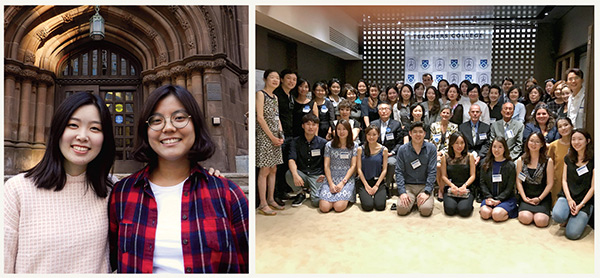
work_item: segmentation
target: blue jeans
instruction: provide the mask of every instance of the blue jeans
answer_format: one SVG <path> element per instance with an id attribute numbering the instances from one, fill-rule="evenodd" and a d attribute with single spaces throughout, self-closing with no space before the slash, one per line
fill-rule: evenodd
<path id="1" fill-rule="evenodd" d="M 588 222 L 590 216 L 586 213 L 580 210 L 577 215 L 573 216 L 571 215 L 569 207 L 568 202 L 565 197 L 560 197 L 553 208 L 552 213 L 552 217 L 554 221 L 561 224 L 567 222 L 565 234 L 568 239 L 575 240 L 580 238 Z M 591 208 L 593 212 L 593 204 Z"/>

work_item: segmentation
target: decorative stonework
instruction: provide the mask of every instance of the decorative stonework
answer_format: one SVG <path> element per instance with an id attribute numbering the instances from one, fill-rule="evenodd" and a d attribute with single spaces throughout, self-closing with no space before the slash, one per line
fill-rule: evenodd
<path id="1" fill-rule="evenodd" d="M 240 84 L 243 85 L 247 83 L 248 81 L 248 74 L 240 74 L 239 77 Z"/>
<path id="2" fill-rule="evenodd" d="M 204 16 L 204 18 L 208 26 L 209 32 L 211 39 L 211 53 L 215 53 L 217 50 L 217 37 L 215 31 L 215 25 L 213 21 L 212 17 L 207 7 L 205 6 L 200 6 L 200 8 Z"/>
<path id="3" fill-rule="evenodd" d="M 145 76 L 144 75 L 142 82 L 147 85 L 147 84 L 152 83 L 157 81 L 157 76 L 153 74 L 149 74 Z"/>
<path id="4" fill-rule="evenodd" d="M 175 14 L 178 10 L 180 8 L 177 6 L 170 6 L 168 7 L 169 11 L 170 11 Z"/>
<path id="5" fill-rule="evenodd" d="M 212 62 L 212 67 L 218 70 L 220 70 L 224 67 L 225 67 L 227 63 L 225 59 L 223 58 L 218 58 Z"/>
<path id="6" fill-rule="evenodd" d="M 195 39 L 196 38 L 192 37 L 188 39 L 187 46 L 189 50 L 191 50 L 195 48 Z"/>
<path id="7" fill-rule="evenodd" d="M 26 79 L 36 79 L 38 75 L 36 71 L 29 69 L 25 69 L 21 71 L 21 76 Z"/>
<path id="8" fill-rule="evenodd" d="M 40 74 L 37 78 L 38 81 L 44 83 L 49 86 L 53 84 L 54 82 L 54 80 L 50 75 L 46 74 Z"/>
<path id="9" fill-rule="evenodd" d="M 122 18 L 123 22 L 126 26 L 128 25 L 132 25 L 133 20 L 133 16 L 130 14 L 124 14 Z"/>
<path id="10" fill-rule="evenodd" d="M 170 69 L 170 74 L 175 77 L 182 75 L 185 75 L 186 69 L 187 68 L 181 65 L 180 66 L 176 66 Z"/>
<path id="11" fill-rule="evenodd" d="M 165 80 L 170 78 L 170 72 L 167 70 L 163 70 L 161 71 L 156 74 L 157 80 L 161 80 L 159 81 Z"/>
<path id="12" fill-rule="evenodd" d="M 69 13 L 64 13 L 61 15 L 63 22 L 64 23 L 66 24 L 69 23 L 73 21 L 73 15 Z"/>
<path id="13" fill-rule="evenodd" d="M 5 75 L 21 76 L 21 69 L 19 66 L 13 65 L 6 65 L 5 63 Z"/>
<path id="14" fill-rule="evenodd" d="M 167 53 L 164 52 L 160 54 L 158 58 L 158 63 L 161 64 L 165 64 L 167 61 Z"/>
<path id="15" fill-rule="evenodd" d="M 46 28 L 43 27 L 39 29 L 35 34 L 39 41 L 42 42 L 47 38 L 48 34 L 48 32 Z"/>
<path id="16" fill-rule="evenodd" d="M 30 51 L 26 51 L 24 61 L 24 63 L 28 63 L 33 64 L 35 63 L 35 55 L 34 53 Z"/>
<path id="17" fill-rule="evenodd" d="M 191 61 L 186 64 L 186 68 L 190 71 L 203 71 L 205 68 L 209 66 L 207 61 Z"/>
<path id="18" fill-rule="evenodd" d="M 145 32 L 146 36 L 151 40 L 155 40 L 154 39 L 158 34 L 154 29 L 148 28 Z"/>

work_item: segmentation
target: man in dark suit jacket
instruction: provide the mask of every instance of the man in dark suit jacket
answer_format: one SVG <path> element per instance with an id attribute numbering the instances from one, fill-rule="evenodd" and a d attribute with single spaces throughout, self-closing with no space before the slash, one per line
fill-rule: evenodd
<path id="1" fill-rule="evenodd" d="M 479 121 L 481 114 L 481 109 L 478 104 L 472 104 L 469 110 L 470 120 L 468 122 L 462 123 L 459 127 L 459 131 L 465 136 L 469 150 L 474 155 L 477 172 L 477 177 L 475 181 L 471 186 L 471 191 L 480 203 L 481 199 L 479 187 L 479 164 L 485 157 L 489 149 L 490 126 L 483 122 Z"/>
<path id="2" fill-rule="evenodd" d="M 386 102 L 378 104 L 378 112 L 380 119 L 371 122 L 370 124 L 378 127 L 380 131 L 380 136 L 377 142 L 383 145 L 388 149 L 388 163 L 386 176 L 386 180 L 388 195 L 388 197 L 391 197 L 391 190 L 394 177 L 394 171 L 396 164 L 396 154 L 403 140 L 401 123 L 395 120 L 390 118 L 392 112 L 392 108 L 390 104 Z"/>

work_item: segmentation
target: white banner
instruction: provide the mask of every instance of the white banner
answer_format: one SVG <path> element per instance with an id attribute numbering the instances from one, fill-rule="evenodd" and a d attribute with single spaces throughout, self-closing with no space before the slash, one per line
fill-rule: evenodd
<path id="1" fill-rule="evenodd" d="M 426 73 L 432 74 L 435 86 L 440 79 L 447 79 L 450 83 L 458 84 L 465 79 L 481 85 L 491 82 L 491 66 L 493 26 L 477 26 L 476 27 L 424 28 L 410 28 L 405 30 L 405 83 L 412 85 L 418 82 L 422 82 L 422 75 Z"/>

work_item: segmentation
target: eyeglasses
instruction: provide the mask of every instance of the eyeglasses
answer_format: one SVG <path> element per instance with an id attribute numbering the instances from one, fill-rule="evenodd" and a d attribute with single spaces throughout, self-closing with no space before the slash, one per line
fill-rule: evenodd
<path id="1" fill-rule="evenodd" d="M 184 112 L 180 111 L 172 114 L 170 118 L 171 125 L 176 128 L 179 129 L 183 128 L 187 126 L 191 117 L 192 116 Z M 155 131 L 160 131 L 164 129 L 166 124 L 166 120 L 163 115 L 157 114 L 150 116 L 146 122 L 150 128 Z"/>

